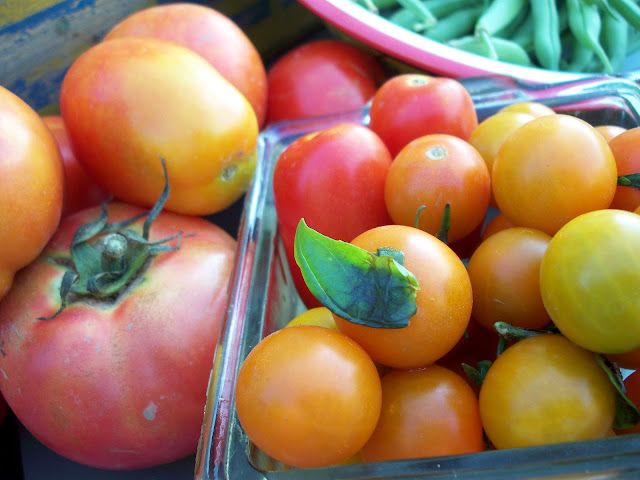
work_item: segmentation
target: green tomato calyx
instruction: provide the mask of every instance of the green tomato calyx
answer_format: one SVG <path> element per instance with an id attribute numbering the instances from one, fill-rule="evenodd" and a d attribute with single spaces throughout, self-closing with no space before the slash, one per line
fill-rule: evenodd
<path id="1" fill-rule="evenodd" d="M 77 301 L 91 299 L 107 299 L 118 295 L 147 269 L 154 257 L 161 252 L 179 250 L 182 233 L 153 242 L 148 239 L 151 226 L 163 208 L 170 191 L 165 161 L 161 158 L 165 176 L 165 187 L 159 199 L 150 211 L 141 213 L 121 222 L 109 223 L 106 205 L 111 199 L 107 199 L 101 206 L 101 214 L 92 221 L 80 226 L 76 231 L 70 245 L 70 258 L 54 259 L 54 262 L 67 268 L 62 279 L 60 289 L 61 306 L 51 317 L 38 317 L 39 320 L 51 320 L 58 316 L 68 305 Z M 128 227 L 146 215 L 141 234 Z M 167 245 L 172 240 L 177 240 L 176 245 Z"/>
<path id="2" fill-rule="evenodd" d="M 294 243 L 294 258 L 300 268 L 305 282 L 312 294 L 333 313 L 353 323 L 378 328 L 400 328 L 408 326 L 411 318 L 417 311 L 416 296 L 419 287 L 417 278 L 403 266 L 404 255 L 401 251 L 388 247 L 380 248 L 375 254 L 349 243 L 332 239 L 308 227 L 302 218 L 297 227 Z"/>

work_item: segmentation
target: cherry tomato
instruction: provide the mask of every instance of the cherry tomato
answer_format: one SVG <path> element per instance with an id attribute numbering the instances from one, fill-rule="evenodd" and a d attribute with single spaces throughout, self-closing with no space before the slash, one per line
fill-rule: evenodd
<path id="1" fill-rule="evenodd" d="M 488 117 L 480 123 L 472 132 L 468 140 L 471 145 L 475 147 L 482 156 L 487 166 L 490 174 L 492 171 L 494 160 L 498 150 L 506 138 L 519 127 L 525 123 L 535 118 L 533 115 L 521 112 L 511 111 L 502 111 Z M 490 204 L 493 207 L 498 207 L 491 191 Z"/>
<path id="2" fill-rule="evenodd" d="M 610 431 L 614 416 L 616 401 L 616 391 L 606 373 L 598 363 L 594 354 L 573 344 L 562 335 L 542 334 L 521 340 L 510 346 L 495 360 L 489 369 L 480 390 L 479 403 L 481 419 L 486 433 L 492 444 L 499 449 L 523 447 L 606 437 Z"/>
<path id="3" fill-rule="evenodd" d="M 288 465 L 302 468 L 326 466 L 342 462 L 356 454 L 371 436 L 380 415 L 382 396 L 380 379 L 373 361 L 357 343 L 341 333 L 327 328 L 310 325 L 301 325 L 279 330 L 262 339 L 248 354 L 239 371 L 236 383 L 235 398 L 238 419 L 246 434 L 257 447 L 270 456 Z"/>
<path id="4" fill-rule="evenodd" d="M 479 452 L 484 449 L 483 432 L 476 395 L 462 377 L 448 369 L 435 364 L 425 368 L 412 370 L 394 370 L 382 377 L 382 407 L 379 421 L 373 433 L 361 452 L 364 461 L 377 461 L 428 457 Z"/>
<path id="5" fill-rule="evenodd" d="M 459 81 L 449 78 L 410 73 L 393 76 L 380 86 L 372 100 L 370 110 L 370 128 L 382 138 L 393 156 L 412 140 L 425 135 L 439 133 L 453 135 L 466 141 L 478 124 L 477 114 L 470 94 Z"/>
<path id="6" fill-rule="evenodd" d="M 617 175 L 615 160 L 607 142 L 591 125 L 578 118 L 563 114 L 541 116 L 521 126 L 505 140 L 495 158 L 492 173 L 492 188 L 498 207 L 514 225 L 536 228 L 552 235 L 564 224 L 582 213 L 607 208 L 611 202 L 616 189 Z"/>
<path id="7" fill-rule="evenodd" d="M 152 207 L 165 186 L 164 171 L 159 155 L 165 159 L 171 186 L 171 192 L 164 209 L 192 215 L 208 215 L 223 210 L 241 197 L 253 177 L 255 166 L 258 129 L 255 113 L 246 98 L 200 55 L 176 43 L 149 37 L 140 38 L 128 37 L 98 43 L 80 55 L 65 74 L 60 91 L 60 108 L 76 157 L 99 186 L 121 200 L 144 207 Z"/>
<path id="8" fill-rule="evenodd" d="M 488 208 L 491 189 L 489 172 L 483 159 L 476 149 L 467 142 L 455 136 L 444 134 L 433 134 L 420 137 L 412 141 L 397 154 L 389 170 L 385 184 L 385 203 L 394 223 L 411 226 L 415 224 L 416 214 L 423 205 L 427 207 L 419 213 L 418 227 L 435 236 L 440 229 L 443 214 L 446 204 L 450 205 L 450 225 L 447 241 L 452 243 L 467 236 L 483 221 Z"/>
<path id="9" fill-rule="evenodd" d="M 634 405 L 640 409 L 640 370 L 636 370 L 624 379 L 625 393 Z M 640 422 L 633 427 L 626 429 L 616 429 L 615 434 L 629 434 L 640 433 Z"/>
<path id="10" fill-rule="evenodd" d="M 164 5 L 157 5 L 135 12 L 119 22 L 105 35 L 104 40 L 127 37 L 152 37 L 171 41 L 193 50 L 207 60 L 216 70 L 245 96 L 253 108 L 260 128 L 264 125 L 267 105 L 267 88 L 266 71 L 259 52 L 244 31 L 230 18 L 214 9 L 207 6 L 183 2 Z"/>
<path id="11" fill-rule="evenodd" d="M 296 229 L 301 218 L 312 228 L 332 238 L 348 242 L 361 233 L 373 227 L 392 223 L 386 208 L 384 198 L 384 184 L 392 160 L 384 143 L 374 132 L 359 124 L 344 123 L 300 137 L 287 147 L 276 163 L 273 176 L 274 203 L 277 212 L 279 229 L 297 290 L 307 307 L 318 307 L 320 303 L 308 290 L 293 257 L 293 245 Z"/>
<path id="12" fill-rule="evenodd" d="M 486 240 L 490 236 L 500 231 L 514 226 L 512 222 L 503 214 L 499 211 L 490 221 L 486 223 L 482 236 L 482 240 Z"/>
<path id="13" fill-rule="evenodd" d="M 538 230 L 521 227 L 512 227 L 496 233 L 480 244 L 471 257 L 467 267 L 472 284 L 473 296 L 472 318 L 488 329 L 493 330 L 494 322 L 504 322 L 515 326 L 532 329 L 540 329 L 549 324 L 550 318 L 542 301 L 540 290 L 540 264 L 552 236 Z"/>
<path id="14" fill-rule="evenodd" d="M 57 229 L 61 216 L 64 191 L 64 172 L 62 159 L 54 137 L 37 113 L 21 99 L 0 85 L 0 239 L 2 247 L 0 251 L 0 300 L 4 297 L 11 287 L 15 273 L 35 260 Z"/>
<path id="15" fill-rule="evenodd" d="M 299 45 L 275 60 L 267 72 L 268 93 L 267 123 L 338 113 L 362 108 L 372 98 L 385 75 L 380 62 L 375 56 L 351 43 L 335 39 L 321 39 Z"/>
<path id="16" fill-rule="evenodd" d="M 640 347 L 629 351 L 625 353 L 615 354 L 606 354 L 607 358 L 612 361 L 619 365 L 619 367 L 633 370 L 640 369 Z"/>
<path id="17" fill-rule="evenodd" d="M 619 134 L 608 143 L 613 153 L 616 162 L 618 175 L 626 175 L 640 172 L 640 127 L 636 127 Z M 614 197 L 609 208 L 619 209 L 633 211 L 640 206 L 640 190 L 629 186 L 617 186 Z"/>
<path id="18" fill-rule="evenodd" d="M 640 324 L 637 319 L 640 308 L 640 258 L 637 254 L 637 247 L 640 243 L 640 216 L 623 210 L 605 209 L 584 214 L 572 220 L 554 235 L 547 248 L 540 267 L 540 288 L 544 304 L 552 320 L 559 330 L 573 342 L 587 349 L 602 353 L 624 353 L 640 347 Z"/>
<path id="19" fill-rule="evenodd" d="M 383 246 L 394 248 L 404 253 L 404 266 L 417 278 L 419 286 L 416 297 L 417 311 L 410 319 L 409 326 L 402 328 L 377 328 L 356 324 L 334 315 L 337 326 L 344 333 L 358 342 L 375 361 L 383 365 L 401 369 L 418 368 L 433 363 L 453 348 L 463 335 L 469 322 L 472 305 L 471 283 L 464 264 L 448 246 L 434 236 L 416 228 L 400 225 L 388 225 L 369 230 L 356 237 L 351 243 L 373 253 Z"/>
<path id="20" fill-rule="evenodd" d="M 322 306 L 311 308 L 299 314 L 287 323 L 285 327 L 290 327 L 298 325 L 314 325 L 332 329 L 338 331 L 335 321 L 331 312 L 328 308 Z"/>
<path id="21" fill-rule="evenodd" d="M 517 102 L 513 103 L 501 108 L 498 112 L 516 112 L 529 114 L 535 116 L 533 117 L 538 117 L 555 114 L 556 112 L 550 107 L 542 103 L 533 101 L 524 101 L 522 102 Z"/>
<path id="22" fill-rule="evenodd" d="M 58 115 L 43 116 L 42 119 L 54 136 L 59 149 L 64 166 L 65 180 L 65 192 L 62 215 L 65 216 L 87 208 L 99 205 L 108 198 L 108 194 L 101 189 L 88 175 L 85 169 L 78 161 L 74 155 L 62 117 Z"/>
<path id="23" fill-rule="evenodd" d="M 621 133 L 627 130 L 626 128 L 616 125 L 600 125 L 595 127 L 598 132 L 602 134 L 606 141 L 609 142 Z"/>

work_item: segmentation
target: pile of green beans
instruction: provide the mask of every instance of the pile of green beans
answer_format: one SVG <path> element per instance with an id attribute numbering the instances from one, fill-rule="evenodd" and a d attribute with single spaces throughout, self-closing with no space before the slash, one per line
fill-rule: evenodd
<path id="1" fill-rule="evenodd" d="M 635 0 L 353 0 L 395 24 L 450 46 L 501 61 L 551 70 L 613 74 L 621 72 L 626 56 L 640 46 L 640 5 Z"/>

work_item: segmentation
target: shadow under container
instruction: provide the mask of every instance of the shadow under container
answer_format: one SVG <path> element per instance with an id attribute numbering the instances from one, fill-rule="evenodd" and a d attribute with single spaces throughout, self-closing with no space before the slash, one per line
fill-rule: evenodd
<path id="1" fill-rule="evenodd" d="M 282 327 L 297 314 L 305 309 L 294 287 L 278 230 L 272 187 L 273 168 L 281 152 L 295 139 L 307 133 L 343 122 L 368 123 L 367 108 L 358 111 L 332 116 L 276 124 L 262 133 L 259 143 L 259 163 L 254 181 L 246 197 L 239 231 L 237 256 L 233 275 L 228 308 L 216 353 L 209 389 L 202 434 L 196 460 L 195 480 L 322 480 L 331 479 L 354 480 L 428 479 L 447 480 L 468 480 L 539 479 L 572 480 L 640 479 L 640 435 L 624 435 L 604 439 L 440 457 L 352 464 L 310 469 L 291 469 L 269 457 L 252 444 L 239 424 L 234 407 L 234 390 L 238 370 L 247 354 L 263 337 Z M 619 78 L 590 78 L 550 85 L 529 84 L 504 76 L 469 77 L 461 81 L 472 95 L 480 121 L 508 104 L 524 101 L 542 102 L 558 112 L 574 115 L 594 125 L 618 125 L 629 129 L 640 125 L 640 88 L 631 81 Z"/>

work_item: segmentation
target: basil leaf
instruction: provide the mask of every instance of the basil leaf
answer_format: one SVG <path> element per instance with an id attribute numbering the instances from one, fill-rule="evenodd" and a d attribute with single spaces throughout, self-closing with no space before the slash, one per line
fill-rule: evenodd
<path id="1" fill-rule="evenodd" d="M 349 243 L 332 239 L 312 229 L 301 219 L 297 228 L 294 243 L 294 256 L 307 286 L 313 295 L 333 313 L 351 322 L 376 328 L 401 328 L 409 325 L 410 318 L 417 312 L 416 295 L 419 286 L 416 277 L 403 266 L 404 255 L 401 251 L 387 247 L 380 248 L 375 254 Z"/>

